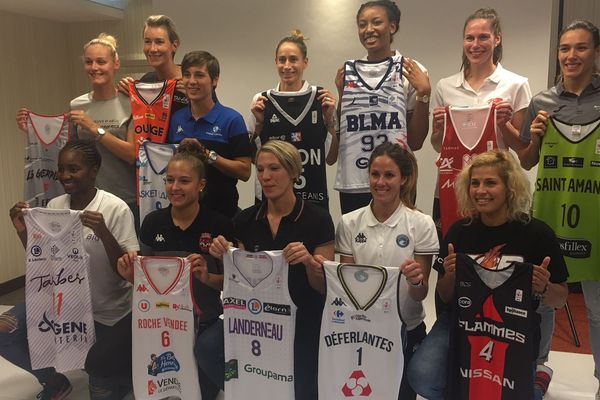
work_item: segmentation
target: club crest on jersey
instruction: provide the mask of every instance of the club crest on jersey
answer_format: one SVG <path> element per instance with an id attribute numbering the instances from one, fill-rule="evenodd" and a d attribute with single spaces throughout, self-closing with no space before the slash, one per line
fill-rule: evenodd
<path id="1" fill-rule="evenodd" d="M 359 232 L 355 238 L 355 243 L 365 243 L 367 242 L 367 238 L 365 234 L 361 232 Z"/>
<path id="2" fill-rule="evenodd" d="M 404 234 L 401 234 L 396 237 L 396 243 L 399 247 L 404 248 L 405 248 L 409 245 L 410 241 L 409 237 L 408 236 Z"/>
<path id="3" fill-rule="evenodd" d="M 302 140 L 302 134 L 299 130 L 298 132 L 292 132 L 291 135 L 291 142 L 301 142 Z"/>
<path id="4" fill-rule="evenodd" d="M 209 249 L 212 242 L 212 237 L 210 233 L 201 233 L 199 240 L 199 245 L 200 249 L 204 252 L 208 252 Z"/>
<path id="5" fill-rule="evenodd" d="M 341 390 L 343 395 L 346 397 L 368 397 L 372 393 L 372 389 L 366 378 L 365 374 L 360 370 L 354 370 L 344 385 Z"/>
<path id="6" fill-rule="evenodd" d="M 280 120 L 276 114 L 273 114 L 270 119 L 269 122 L 273 124 L 274 123 L 279 123 L 280 121 Z"/>
<path id="7" fill-rule="evenodd" d="M 160 355 L 152 354 L 150 356 L 150 363 L 148 366 L 148 374 L 156 377 L 158 375 L 162 373 L 171 372 L 176 372 L 180 370 L 180 365 L 177 359 L 172 351 L 168 351 Z"/>
<path id="8" fill-rule="evenodd" d="M 365 282 L 369 279 L 369 275 L 366 271 L 362 270 L 359 270 L 354 273 L 354 278 L 359 282 Z"/>
<path id="9" fill-rule="evenodd" d="M 164 244 L 165 240 L 162 234 L 161 233 L 157 233 L 154 240 L 156 242 L 163 242 Z"/>
<path id="10" fill-rule="evenodd" d="M 138 292 L 142 292 L 143 293 L 148 292 L 148 290 L 146 286 L 144 285 L 146 284 L 138 284 L 136 291 Z"/>

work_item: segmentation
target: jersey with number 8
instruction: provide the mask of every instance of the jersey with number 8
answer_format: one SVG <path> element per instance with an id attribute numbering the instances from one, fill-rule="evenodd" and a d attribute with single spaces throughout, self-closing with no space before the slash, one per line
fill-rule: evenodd
<path id="1" fill-rule="evenodd" d="M 288 288 L 288 266 L 283 257 L 281 251 L 272 251 L 252 253 L 237 249 L 230 249 L 224 256 L 224 289 L 223 294 L 225 353 L 225 399 L 294 399 L 294 343 L 296 307 L 291 299 Z"/>

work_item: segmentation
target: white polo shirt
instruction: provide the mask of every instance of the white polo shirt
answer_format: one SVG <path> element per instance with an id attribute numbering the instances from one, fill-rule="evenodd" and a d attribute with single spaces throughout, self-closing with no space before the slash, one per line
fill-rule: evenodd
<path id="1" fill-rule="evenodd" d="M 401 204 L 396 211 L 383 223 L 379 222 L 373 214 L 370 205 L 343 215 L 336 232 L 336 251 L 342 255 L 353 257 L 356 263 L 398 267 L 407 259 L 413 259 L 415 255 L 434 255 L 439 253 L 439 243 L 434 223 L 431 217 L 417 210 L 413 210 Z M 401 313 L 408 330 L 414 329 L 423 321 L 425 314 L 421 302 L 413 300 L 408 293 L 409 285 L 403 274 L 400 279 L 400 288 L 399 301 Z"/>
<path id="2" fill-rule="evenodd" d="M 514 112 L 527 108 L 532 97 L 528 79 L 505 69 L 498 63 L 495 70 L 485 81 L 479 90 L 475 91 L 464 78 L 464 72 L 462 71 L 438 81 L 431 103 L 431 108 L 448 106 L 463 107 L 471 107 L 475 106 L 488 105 L 490 101 L 496 98 L 500 98 L 512 104 Z M 501 135 L 498 135 L 498 146 L 503 149 L 507 149 L 502 139 Z"/>

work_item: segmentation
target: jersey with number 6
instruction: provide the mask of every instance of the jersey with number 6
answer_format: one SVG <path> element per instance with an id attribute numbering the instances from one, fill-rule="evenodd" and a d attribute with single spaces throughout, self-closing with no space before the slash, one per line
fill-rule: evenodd
<path id="1" fill-rule="evenodd" d="M 133 338 L 132 349 L 134 394 L 136 399 L 162 399 L 173 396 L 183 399 L 201 399 L 196 361 L 193 352 L 195 337 L 193 303 L 191 292 L 191 266 L 187 259 L 175 257 L 139 256 L 134 261 L 134 291 L 132 303 L 132 330 Z"/>
<path id="2" fill-rule="evenodd" d="M 387 141 L 398 143 L 408 150 L 406 123 L 406 94 L 402 79 L 402 55 L 396 55 L 381 62 L 371 62 L 359 60 L 346 61 L 344 65 L 344 85 L 341 103 L 339 154 L 336 179 L 334 188 L 338 191 L 352 193 L 365 193 L 369 191 L 367 164 L 372 151 L 378 145 Z"/>
<path id="3" fill-rule="evenodd" d="M 296 307 L 291 299 L 288 288 L 288 265 L 280 251 L 270 251 L 253 253 L 231 248 L 224 256 L 224 288 L 223 297 L 225 348 L 225 399 L 235 400 L 240 399 L 257 400 L 269 398 L 274 399 L 294 399 L 294 347 Z"/>
<path id="4" fill-rule="evenodd" d="M 587 124 L 577 125 L 564 123 L 551 117 L 541 144 L 533 211 L 533 215 L 547 223 L 555 232 L 568 267 L 570 283 L 588 280 L 600 280 L 600 119 Z"/>
<path id="5" fill-rule="evenodd" d="M 504 399 L 519 400 L 530 400 L 533 396 L 533 365 L 537 355 L 537 338 L 539 334 L 539 322 L 532 297 L 532 264 L 515 262 L 503 269 L 491 270 L 483 267 L 470 257 L 459 253 L 456 262 L 456 276 L 454 302 L 452 308 L 453 318 L 450 326 L 449 385 L 450 398 L 458 400 L 500 400 Z"/>
<path id="6" fill-rule="evenodd" d="M 319 350 L 319 399 L 339 400 L 351 397 L 378 399 L 397 399 L 402 378 L 404 361 L 401 334 L 403 324 L 398 305 L 398 295 L 400 270 L 396 268 L 351 264 L 341 264 L 329 261 L 324 263 L 327 290 L 326 301 L 322 316 Z"/>
<path id="7" fill-rule="evenodd" d="M 24 209 L 24 218 L 27 228 L 26 265 L 26 309 L 28 342 L 32 369 L 54 367 L 60 372 L 83 368 L 87 354 L 95 340 L 94 322 L 88 272 L 89 268 L 89 257 L 84 247 L 83 238 L 83 229 L 80 217 L 81 211 L 40 208 Z"/>

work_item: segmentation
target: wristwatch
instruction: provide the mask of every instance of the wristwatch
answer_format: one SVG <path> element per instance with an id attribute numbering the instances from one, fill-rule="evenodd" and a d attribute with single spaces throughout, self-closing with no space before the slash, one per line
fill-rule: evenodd
<path id="1" fill-rule="evenodd" d="M 106 130 L 101 127 L 98 127 L 97 130 L 97 135 L 96 139 L 99 140 L 106 134 Z"/>
<path id="2" fill-rule="evenodd" d="M 416 101 L 418 101 L 426 104 L 429 103 L 430 99 L 429 95 L 427 94 L 421 96 L 417 95 L 415 97 Z"/>
<path id="3" fill-rule="evenodd" d="M 207 157 L 207 162 L 209 165 L 215 163 L 217 159 L 218 155 L 215 150 L 210 150 Z"/>

